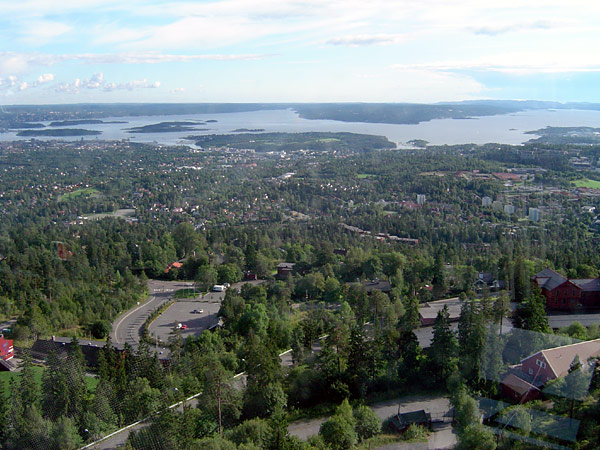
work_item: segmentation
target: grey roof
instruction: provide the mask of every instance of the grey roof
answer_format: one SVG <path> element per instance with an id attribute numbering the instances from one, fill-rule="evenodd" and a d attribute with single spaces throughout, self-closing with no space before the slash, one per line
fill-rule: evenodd
<path id="1" fill-rule="evenodd" d="M 596 278 L 594 279 L 570 279 L 571 282 L 576 285 L 584 291 L 600 291 L 600 278 Z"/>
<path id="2" fill-rule="evenodd" d="M 364 287 L 365 286 L 367 293 L 370 293 L 376 290 L 378 290 L 384 292 L 390 292 L 391 290 L 391 285 L 389 281 L 381 280 L 375 280 L 371 281 L 363 282 Z"/>
<path id="3" fill-rule="evenodd" d="M 552 270 L 553 269 L 546 268 L 534 276 L 534 278 L 540 287 L 549 290 L 551 290 L 559 286 L 564 283 L 567 279 L 558 273 Z"/>

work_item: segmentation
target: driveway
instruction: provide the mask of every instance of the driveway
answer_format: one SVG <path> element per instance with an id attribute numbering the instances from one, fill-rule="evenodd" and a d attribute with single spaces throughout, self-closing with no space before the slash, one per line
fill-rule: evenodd
<path id="1" fill-rule="evenodd" d="M 393 415 L 397 414 L 399 409 L 402 412 L 410 412 L 424 409 L 433 415 L 431 416 L 442 415 L 448 412 L 451 407 L 448 399 L 444 397 L 435 397 L 424 395 L 414 395 L 377 403 L 371 406 L 382 421 Z M 440 424 L 434 427 L 434 429 L 430 436 L 428 443 L 398 443 L 381 447 L 383 449 L 413 449 L 417 448 L 428 449 L 440 449 L 453 447 L 456 443 L 456 435 L 454 434 L 450 424 Z M 320 426 L 327 418 L 302 420 L 291 423 L 288 428 L 290 434 L 297 436 L 304 440 L 313 435 L 318 434 Z"/>
<path id="2" fill-rule="evenodd" d="M 146 301 L 121 314 L 114 323 L 110 335 L 113 343 L 121 346 L 127 343 L 135 349 L 139 346 L 141 329 L 146 319 L 151 313 L 155 309 L 167 301 L 174 295 L 174 291 L 188 287 L 192 287 L 193 283 L 177 281 L 148 280 L 148 287 L 149 296 Z"/>

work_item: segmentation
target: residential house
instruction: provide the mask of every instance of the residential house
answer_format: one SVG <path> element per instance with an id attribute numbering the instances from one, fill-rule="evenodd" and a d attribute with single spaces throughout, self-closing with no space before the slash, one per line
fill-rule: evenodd
<path id="1" fill-rule="evenodd" d="M 391 285 L 389 281 L 375 279 L 377 280 L 367 281 L 362 283 L 365 287 L 367 294 L 371 294 L 375 291 L 379 291 L 383 292 L 387 294 L 387 293 L 391 292 Z"/>
<path id="2" fill-rule="evenodd" d="M 538 399 L 540 395 L 540 389 L 523 379 L 511 373 L 503 379 L 500 386 L 502 395 L 517 402 L 523 403 Z"/>
<path id="3" fill-rule="evenodd" d="M 547 268 L 533 276 L 533 282 L 539 286 L 543 294 L 546 298 L 546 303 L 547 309 L 565 310 L 570 311 L 584 309 L 600 309 L 600 278 L 590 279 L 568 279 L 555 271 Z"/>
<path id="4" fill-rule="evenodd" d="M 3 335 L 0 334 L 0 371 L 12 371 L 16 369 L 16 366 L 11 360 L 14 356 L 13 340 L 9 339 L 5 339 Z"/>
<path id="5" fill-rule="evenodd" d="M 506 376 L 501 383 L 501 390 L 505 396 L 519 402 L 529 401 L 539 397 L 541 388 L 549 381 L 566 376 L 569 372 L 573 362 L 577 356 L 583 365 L 595 365 L 595 361 L 600 355 L 600 339 L 596 339 L 558 347 L 542 350 L 522 360 L 519 366 L 514 367 L 520 369 Z"/>
<path id="6" fill-rule="evenodd" d="M 277 265 L 277 277 L 281 278 L 285 278 L 293 273 L 295 265 L 295 263 L 282 262 Z"/>
<path id="7" fill-rule="evenodd" d="M 595 358 L 600 356 L 600 339 L 590 341 L 586 341 L 559 347 L 543 350 L 532 355 L 521 361 L 521 371 L 531 377 L 533 377 L 533 384 L 538 384 L 542 385 L 551 380 L 567 375 L 574 359 L 577 355 L 580 361 L 585 364 L 590 358 Z"/>

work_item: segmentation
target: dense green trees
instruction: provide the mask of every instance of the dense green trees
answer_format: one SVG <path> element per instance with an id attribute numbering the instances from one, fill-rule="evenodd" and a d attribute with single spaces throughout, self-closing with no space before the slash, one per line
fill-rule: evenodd
<path id="1" fill-rule="evenodd" d="M 431 364 L 431 368 L 433 375 L 433 384 L 442 383 L 457 369 L 458 342 L 455 334 L 450 326 L 449 313 L 446 305 L 437 315 L 433 328 L 433 338 L 430 351 Z"/>

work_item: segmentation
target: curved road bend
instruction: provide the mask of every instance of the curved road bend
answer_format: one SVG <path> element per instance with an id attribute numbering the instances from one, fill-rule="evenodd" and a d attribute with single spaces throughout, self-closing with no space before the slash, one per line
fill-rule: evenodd
<path id="1" fill-rule="evenodd" d="M 148 280 L 148 287 L 149 297 L 147 301 L 136 306 L 122 314 L 114 323 L 110 334 L 113 344 L 121 348 L 126 342 L 135 349 L 139 346 L 141 329 L 146 319 L 152 311 L 171 298 L 176 290 L 192 287 L 193 283 L 177 281 Z"/>

